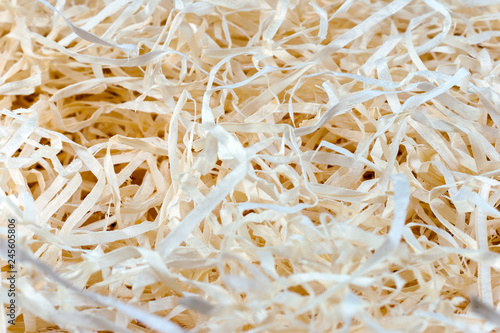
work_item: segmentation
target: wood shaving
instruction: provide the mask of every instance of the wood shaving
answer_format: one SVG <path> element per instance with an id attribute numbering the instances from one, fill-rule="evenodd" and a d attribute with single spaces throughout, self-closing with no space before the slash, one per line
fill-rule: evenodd
<path id="1" fill-rule="evenodd" d="M 6 259 L 7 218 L 18 219 L 17 319 L 12 326 L 0 315 L 3 332 L 500 332 L 500 111 L 500 0 L 303 1 L 299 0 L 105 0 L 8 0 L 0 3 L 0 195 L 2 259 Z M 7 305 L 7 282 L 3 276 L 0 298 Z"/>

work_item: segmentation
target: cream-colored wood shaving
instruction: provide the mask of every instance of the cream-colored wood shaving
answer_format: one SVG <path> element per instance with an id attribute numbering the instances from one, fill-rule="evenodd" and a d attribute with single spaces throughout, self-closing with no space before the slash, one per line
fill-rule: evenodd
<path id="1" fill-rule="evenodd" d="M 2 332 L 491 332 L 500 330 L 500 108 L 500 0 L 396 0 L 392 1 L 212 0 L 109 0 L 103 1 L 5 0 L 0 3 L 0 192 L 2 259 L 6 259 L 7 218 L 18 220 L 17 318 L 13 326 L 1 317 Z M 6 306 L 8 284 L 3 273 L 0 299 Z"/>

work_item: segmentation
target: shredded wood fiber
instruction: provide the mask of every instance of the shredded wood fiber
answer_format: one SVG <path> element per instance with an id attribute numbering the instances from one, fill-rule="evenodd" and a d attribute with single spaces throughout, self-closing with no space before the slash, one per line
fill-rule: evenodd
<path id="1" fill-rule="evenodd" d="M 0 315 L 3 332 L 447 332 L 491 332 L 500 330 L 500 211 L 500 7 L 497 0 L 364 0 L 360 1 L 296 0 L 99 0 L 5 0 L 0 3 L 0 159 L 1 257 L 6 260 L 7 218 L 17 218 L 17 295 L 18 315 L 14 326 Z M 6 308 L 8 283 L 4 259 L 0 298 Z"/>

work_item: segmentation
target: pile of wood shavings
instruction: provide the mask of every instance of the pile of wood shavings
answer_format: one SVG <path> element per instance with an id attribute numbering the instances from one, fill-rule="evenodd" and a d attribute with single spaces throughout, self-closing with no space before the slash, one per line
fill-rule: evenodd
<path id="1" fill-rule="evenodd" d="M 500 305 L 500 211 L 500 84 L 500 8 L 494 0 L 303 1 L 299 0 L 168 0 L 64 1 L 7 0 L 0 3 L 0 142 L 2 234 L 6 235 L 6 217 L 18 219 L 18 251 L 22 256 L 17 280 L 19 313 L 12 332 L 411 332 L 488 332 L 500 328 L 495 308 Z M 1 302 L 6 302 L 7 282 L 2 278 Z"/>

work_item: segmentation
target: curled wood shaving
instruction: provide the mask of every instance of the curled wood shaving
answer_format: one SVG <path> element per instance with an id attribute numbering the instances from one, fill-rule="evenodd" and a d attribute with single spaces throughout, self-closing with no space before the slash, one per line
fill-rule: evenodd
<path id="1" fill-rule="evenodd" d="M 7 218 L 18 220 L 18 315 L 12 332 L 152 332 L 373 332 L 483 332 L 499 330 L 500 265 L 498 228 L 500 224 L 500 88 L 498 73 L 500 57 L 499 0 L 301 1 L 297 0 L 107 1 L 26 0 L 0 2 L 0 206 L 3 236 L 7 236 Z M 6 239 L 0 238 L 1 256 L 6 259 Z M 8 303 L 4 278 L 0 298 Z"/>

